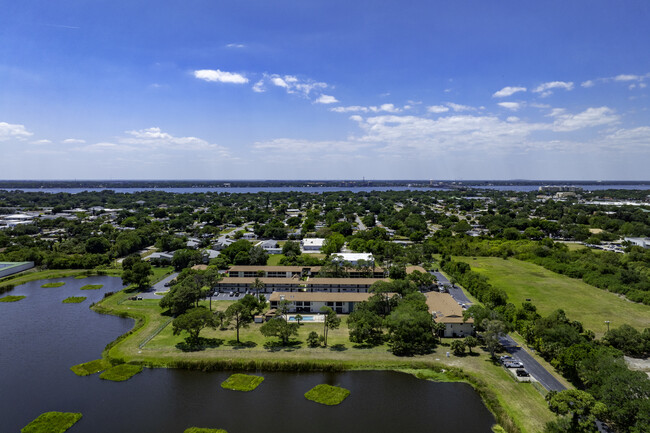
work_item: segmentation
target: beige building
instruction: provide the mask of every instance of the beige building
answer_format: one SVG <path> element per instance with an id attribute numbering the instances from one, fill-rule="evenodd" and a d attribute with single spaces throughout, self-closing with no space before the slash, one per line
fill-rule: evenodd
<path id="1" fill-rule="evenodd" d="M 466 320 L 463 319 L 463 308 L 454 300 L 452 296 L 446 293 L 432 292 L 425 293 L 427 299 L 426 302 L 430 312 L 437 323 L 443 323 L 447 326 L 444 332 L 444 337 L 460 337 L 474 334 L 473 318 L 469 318 Z"/>

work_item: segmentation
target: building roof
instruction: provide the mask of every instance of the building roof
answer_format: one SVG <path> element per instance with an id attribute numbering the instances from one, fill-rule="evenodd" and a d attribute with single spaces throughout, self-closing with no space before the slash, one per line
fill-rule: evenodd
<path id="1" fill-rule="evenodd" d="M 368 278 L 309 278 L 304 284 L 311 285 L 371 285 L 378 281 L 383 281 L 387 282 L 391 280 L 388 279 Z"/>
<path id="2" fill-rule="evenodd" d="M 322 247 L 325 240 L 324 238 L 306 238 L 302 240 L 303 246 L 315 246 Z"/>
<path id="3" fill-rule="evenodd" d="M 304 268 L 311 269 L 313 273 L 318 271 L 322 268 L 319 266 L 269 266 L 247 265 L 236 265 L 229 268 L 229 272 L 255 272 L 259 271 L 272 272 L 296 272 L 300 273 Z"/>
<path id="4" fill-rule="evenodd" d="M 297 278 L 259 278 L 265 285 L 280 284 L 293 285 L 297 285 L 304 282 Z M 252 278 L 244 277 L 246 278 L 232 277 L 226 277 L 220 280 L 218 284 L 247 284 L 251 285 L 255 280 L 257 278 Z"/>
<path id="5" fill-rule="evenodd" d="M 334 255 L 334 258 L 337 258 L 342 261 L 353 262 L 361 260 L 365 260 L 366 262 L 370 262 L 374 261 L 374 256 L 370 253 L 338 253 Z"/>
<path id="6" fill-rule="evenodd" d="M 425 293 L 426 301 L 430 313 L 433 315 L 436 322 L 447 323 L 472 323 L 474 322 L 472 318 L 468 318 L 467 320 L 463 321 L 463 308 L 454 300 L 452 296 L 447 293 L 431 292 Z"/>
<path id="7" fill-rule="evenodd" d="M 368 293 L 349 293 L 327 292 L 274 292 L 269 296 L 269 301 L 274 302 L 272 301 L 278 302 L 282 300 L 293 302 L 299 301 L 304 302 L 361 302 L 366 301 L 374 294 Z"/>
<path id="8" fill-rule="evenodd" d="M 423 267 L 419 266 L 407 266 L 406 269 L 406 273 L 409 274 L 413 273 L 414 271 L 418 271 L 422 273 L 427 273 L 427 272 Z"/>

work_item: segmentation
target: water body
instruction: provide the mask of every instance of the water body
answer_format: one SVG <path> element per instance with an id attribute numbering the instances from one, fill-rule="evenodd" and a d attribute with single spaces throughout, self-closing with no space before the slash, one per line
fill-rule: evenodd
<path id="1" fill-rule="evenodd" d="M 355 193 L 380 191 L 446 191 L 450 189 L 442 188 L 396 186 L 379 187 L 369 186 L 371 187 L 226 187 L 168 188 L 24 188 L 16 189 L 0 188 L 0 190 L 11 191 L 19 190 L 24 192 L 61 193 L 77 194 L 83 192 L 98 192 L 109 190 L 119 193 L 134 193 L 146 191 L 161 191 L 171 193 L 187 194 L 194 193 L 227 193 L 234 194 L 257 193 L 298 192 L 319 194 L 328 192 L 349 191 Z M 650 190 L 650 184 L 625 184 L 621 185 L 603 184 L 594 184 L 592 185 L 576 185 L 587 191 L 594 191 L 610 189 L 637 190 Z M 502 191 L 529 192 L 538 190 L 540 185 L 497 185 L 487 186 L 481 185 L 474 188 Z"/>
<path id="2" fill-rule="evenodd" d="M 189 426 L 224 428 L 230 433 L 268 432 L 289 433 L 363 432 L 382 433 L 408 432 L 413 433 L 457 431 L 468 433 L 488 433 L 495 420 L 470 386 L 465 384 L 437 383 L 419 380 L 409 375 L 393 372 L 297 373 L 261 373 L 266 379 L 255 392 L 243 393 L 223 390 L 219 384 L 229 376 L 229 372 L 208 373 L 165 369 L 147 369 L 126 382 L 117 383 L 101 380 L 97 375 L 78 377 L 68 369 L 72 365 L 98 358 L 104 346 L 134 325 L 132 320 L 98 314 L 88 309 L 91 302 L 101 300 L 104 292 L 122 289 L 120 279 L 110 277 L 92 277 L 79 280 L 71 278 L 33 282 L 18 286 L 10 294 L 28 296 L 17 303 L 0 303 L 0 328 L 3 332 L 0 354 L 0 386 L 3 395 L 0 410 L 0 432 L 16 432 L 43 412 L 55 410 L 81 412 L 84 417 L 68 432 L 134 432 L 179 433 Z M 352 393 L 341 405 L 333 407 L 323 406 L 306 400 L 302 394 L 319 383 L 344 386 Z M 61 304 L 67 296 L 89 296 L 82 304 Z M 65 286 L 43 290 L 42 283 L 65 280 Z M 99 291 L 79 291 L 84 284 L 105 284 Z"/>

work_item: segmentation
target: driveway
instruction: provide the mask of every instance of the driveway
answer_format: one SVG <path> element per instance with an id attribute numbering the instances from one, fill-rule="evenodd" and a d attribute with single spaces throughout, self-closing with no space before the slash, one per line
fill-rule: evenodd
<path id="1" fill-rule="evenodd" d="M 169 288 L 164 285 L 169 282 L 178 276 L 178 273 L 174 273 L 160 281 L 152 286 L 151 288 L 144 292 L 142 292 L 138 295 L 145 299 L 160 299 L 163 297 L 154 293 L 158 292 L 163 292 L 168 290 Z"/>
<path id="2" fill-rule="evenodd" d="M 559 381 L 538 362 L 523 348 L 518 346 L 518 345 L 509 335 L 504 337 L 500 338 L 500 342 L 507 352 L 517 358 L 524 364 L 524 368 L 543 386 L 548 390 L 561 391 L 567 389 Z"/>
<path id="3" fill-rule="evenodd" d="M 452 286 L 450 281 L 440 272 L 431 272 L 431 274 L 435 276 L 439 284 L 447 286 L 450 295 L 460 304 L 464 304 L 469 307 L 473 303 L 466 296 L 461 288 L 457 286 Z"/>

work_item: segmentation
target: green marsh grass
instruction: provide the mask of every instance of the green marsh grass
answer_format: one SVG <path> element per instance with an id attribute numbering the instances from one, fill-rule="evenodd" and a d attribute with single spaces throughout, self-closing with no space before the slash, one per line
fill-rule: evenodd
<path id="1" fill-rule="evenodd" d="M 0 298 L 0 302 L 5 302 L 7 303 L 12 302 L 16 302 L 21 300 L 25 298 L 27 296 L 20 295 L 18 296 L 10 295 L 8 296 L 7 296 Z"/>
<path id="2" fill-rule="evenodd" d="M 104 371 L 100 376 L 101 380 L 102 379 L 119 382 L 120 381 L 125 381 L 129 379 L 135 375 L 141 372 L 143 368 L 141 365 L 125 364 L 119 364 Z"/>
<path id="3" fill-rule="evenodd" d="M 62 433 L 66 431 L 75 424 L 78 420 L 82 418 L 82 413 L 56 412 L 47 412 L 42 414 L 22 429 L 21 428 L 21 433 Z"/>
<path id="4" fill-rule="evenodd" d="M 319 384 L 304 394 L 307 399 L 325 405 L 337 405 L 343 402 L 349 395 L 350 391 L 344 388 L 323 384 Z"/>
<path id="5" fill-rule="evenodd" d="M 94 374 L 105 370 L 111 366 L 110 362 L 104 359 L 99 359 L 72 366 L 70 369 L 78 376 L 85 376 Z"/>
<path id="6" fill-rule="evenodd" d="M 64 303 L 80 303 L 87 299 L 86 297 L 68 297 L 61 302 Z"/>
<path id="7" fill-rule="evenodd" d="M 238 374 L 233 374 L 225 381 L 221 385 L 222 388 L 227 389 L 239 391 L 252 391 L 258 387 L 264 380 L 264 377 L 254 375 Z"/>
<path id="8" fill-rule="evenodd" d="M 62 286 L 65 285 L 65 282 L 53 282 L 51 283 L 46 283 L 42 285 L 41 284 L 41 288 L 57 288 Z"/>
<path id="9" fill-rule="evenodd" d="M 94 285 L 85 285 L 80 288 L 80 290 L 97 290 L 102 288 L 104 286 L 101 284 L 98 284 Z"/>

